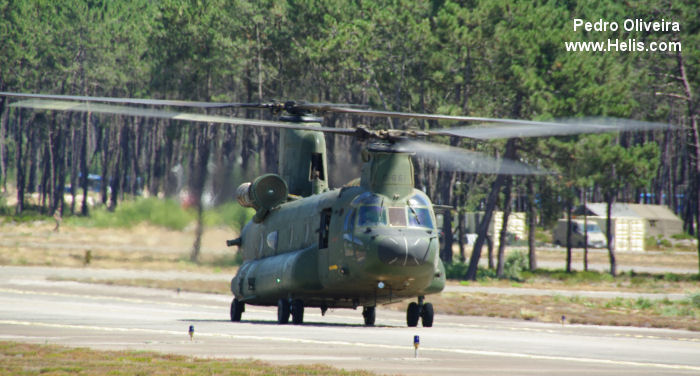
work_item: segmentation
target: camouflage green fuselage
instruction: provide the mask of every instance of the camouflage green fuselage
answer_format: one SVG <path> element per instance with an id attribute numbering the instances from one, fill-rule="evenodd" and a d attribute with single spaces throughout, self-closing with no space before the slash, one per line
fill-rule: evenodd
<path id="1" fill-rule="evenodd" d="M 435 218 L 430 201 L 425 194 L 413 188 L 413 171 L 409 155 L 405 153 L 386 153 L 377 152 L 368 154 L 360 186 L 345 187 L 289 201 L 271 210 L 261 223 L 249 222 L 241 233 L 241 249 L 244 261 L 231 284 L 231 290 L 239 301 L 259 305 L 276 305 L 279 299 L 301 299 L 305 305 L 325 308 L 371 306 L 439 292 L 444 288 L 445 280 L 444 266 L 439 258 L 438 232 L 435 227 Z"/>

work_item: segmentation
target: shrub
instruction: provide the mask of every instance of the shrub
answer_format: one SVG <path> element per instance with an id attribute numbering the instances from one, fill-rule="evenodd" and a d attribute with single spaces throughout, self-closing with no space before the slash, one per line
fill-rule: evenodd
<path id="1" fill-rule="evenodd" d="M 504 265 L 504 276 L 509 279 L 518 281 L 522 279 L 521 273 L 527 269 L 528 263 L 527 256 L 523 252 L 517 251 L 509 254 L 506 259 Z"/>
<path id="2" fill-rule="evenodd" d="M 164 227 L 172 230 L 181 231 L 194 219 L 194 214 L 181 208 L 179 204 L 173 200 L 163 200 L 156 198 L 146 198 L 133 201 L 126 201 L 119 204 L 113 212 L 102 207 L 93 209 L 89 217 L 71 217 L 67 219 L 69 224 L 104 228 L 109 227 L 130 228 L 140 223 L 146 222 L 158 226 Z"/>
<path id="3" fill-rule="evenodd" d="M 678 233 L 680 234 L 675 234 L 671 235 L 671 238 L 677 240 L 692 240 L 695 238 L 694 236 L 687 233 Z"/>
<path id="4" fill-rule="evenodd" d="M 242 229 L 245 224 L 252 219 L 255 213 L 254 209 L 241 207 L 238 203 L 230 202 L 207 211 L 205 217 L 205 224 L 209 226 L 228 226 L 238 230 Z"/>
<path id="5" fill-rule="evenodd" d="M 692 305 L 697 308 L 700 308 L 700 292 L 696 292 L 694 293 L 689 295 L 689 299 Z"/>
<path id="6" fill-rule="evenodd" d="M 454 262 L 450 264 L 445 264 L 446 272 L 446 279 L 463 279 L 466 274 L 468 268 L 468 264 L 458 262 Z"/>

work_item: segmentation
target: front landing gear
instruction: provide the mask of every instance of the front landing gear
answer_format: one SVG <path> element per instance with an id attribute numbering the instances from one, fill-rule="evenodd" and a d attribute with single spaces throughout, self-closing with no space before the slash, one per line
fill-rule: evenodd
<path id="1" fill-rule="evenodd" d="M 408 305 L 407 312 L 407 323 L 408 327 L 417 327 L 419 318 L 421 319 L 423 327 L 432 327 L 434 315 L 434 309 L 432 303 L 424 303 L 424 297 L 420 296 L 418 299 L 418 303 L 412 302 Z"/>
<path id="2" fill-rule="evenodd" d="M 232 322 L 237 322 L 241 321 L 241 318 L 242 314 L 245 310 L 245 304 L 237 300 L 239 299 L 234 298 L 231 304 L 230 313 L 230 317 Z"/>
<path id="3" fill-rule="evenodd" d="M 279 299 L 278 301 L 277 320 L 279 324 L 287 324 L 289 320 L 290 312 L 290 305 L 288 300 L 286 299 Z"/>

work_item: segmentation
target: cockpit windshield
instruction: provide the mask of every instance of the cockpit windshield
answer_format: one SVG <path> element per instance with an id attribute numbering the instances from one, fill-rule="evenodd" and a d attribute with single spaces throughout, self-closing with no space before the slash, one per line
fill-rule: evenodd
<path id="1" fill-rule="evenodd" d="M 352 205 L 356 207 L 357 227 L 366 227 L 382 225 L 388 225 L 394 227 L 418 227 L 431 229 L 435 228 L 429 199 L 422 194 L 416 194 L 410 198 L 405 202 L 405 206 L 384 206 L 384 201 L 381 196 L 373 194 L 369 192 L 365 192 L 352 201 Z M 346 220 L 352 220 L 350 214 Z"/>
<path id="2" fill-rule="evenodd" d="M 366 226 L 387 225 L 387 220 L 386 213 L 383 207 L 377 206 L 360 206 L 358 210 L 358 226 Z"/>

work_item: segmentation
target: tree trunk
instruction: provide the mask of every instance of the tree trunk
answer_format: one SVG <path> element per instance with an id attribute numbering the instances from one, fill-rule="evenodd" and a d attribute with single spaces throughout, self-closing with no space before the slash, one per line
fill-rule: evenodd
<path id="1" fill-rule="evenodd" d="M 465 234 L 464 211 L 462 208 L 463 203 L 460 203 L 460 207 L 457 212 L 458 214 L 458 240 L 460 259 L 460 263 L 464 263 L 466 259 L 465 254 L 465 242 L 464 244 Z"/>
<path id="2" fill-rule="evenodd" d="M 491 191 L 488 197 L 484 215 L 478 229 L 478 234 L 470 259 L 470 263 L 465 278 L 467 280 L 475 280 L 476 278 L 477 270 L 482 248 L 486 239 L 489 225 L 498 200 L 498 197 L 501 187 L 504 183 L 506 175 L 498 175 L 492 186 Z M 506 144 L 506 150 L 504 156 L 505 159 L 515 159 L 516 150 L 515 139 L 509 139 Z"/>
<path id="3" fill-rule="evenodd" d="M 584 238 L 583 261 L 583 265 L 584 271 L 588 271 L 588 228 L 586 196 L 586 189 L 583 190 L 582 200 L 584 215 Z"/>
<path id="4" fill-rule="evenodd" d="M 65 154 L 67 147 L 65 142 L 68 137 L 60 121 L 58 121 L 56 125 L 55 131 L 54 158 L 55 182 L 53 186 L 55 187 L 54 194 L 54 201 L 52 209 L 52 212 L 57 213 L 60 218 L 64 212 L 64 196 L 66 172 Z"/>
<path id="5" fill-rule="evenodd" d="M 535 244 L 536 211 L 534 181 L 534 177 L 527 177 L 527 189 L 528 211 L 528 250 L 529 270 L 534 272 L 537 268 L 537 262 Z"/>
<path id="6" fill-rule="evenodd" d="M 6 192 L 7 190 L 6 184 L 7 180 L 7 164 L 5 143 L 6 131 L 8 126 L 9 110 L 6 110 L 5 104 L 6 102 L 6 97 L 2 97 L 0 100 L 0 179 L 2 179 L 1 185 L 2 187 L 2 192 Z"/>
<path id="7" fill-rule="evenodd" d="M 698 242 L 697 248 L 698 256 L 698 272 L 700 276 L 700 183 L 697 182 L 700 180 L 700 131 L 698 128 L 698 123 L 693 93 L 686 71 L 682 53 L 679 50 L 676 55 L 678 64 L 678 68 L 683 85 L 687 104 L 687 108 L 694 148 L 695 169 L 691 172 L 694 176 L 695 186 L 694 194 L 695 198 L 695 216 L 696 225 L 695 232 Z"/>
<path id="8" fill-rule="evenodd" d="M 566 241 L 567 245 L 566 258 L 566 272 L 571 273 L 572 249 L 571 239 L 572 235 L 572 201 L 570 198 L 567 202 L 567 224 Z"/>
<path id="9" fill-rule="evenodd" d="M 607 205 L 606 212 L 606 235 L 610 264 L 610 272 L 613 277 L 617 276 L 616 275 L 616 259 L 614 246 L 613 231 L 613 227 L 611 215 L 612 208 L 613 202 L 614 204 L 615 195 L 609 192 L 606 196 L 606 201 Z"/>
<path id="10" fill-rule="evenodd" d="M 81 216 L 89 216 L 88 200 L 89 188 L 89 172 L 87 160 L 88 146 L 88 134 L 90 118 L 90 114 L 89 112 L 84 115 L 84 120 L 82 123 L 82 127 L 80 143 L 80 168 L 81 182 L 83 193 L 83 198 L 81 206 Z"/>
<path id="11" fill-rule="evenodd" d="M 109 169 L 110 165 L 110 160 L 109 156 L 111 152 L 110 148 L 111 128 L 107 128 L 101 127 L 99 130 L 99 136 L 101 147 L 100 146 L 101 152 L 102 171 L 101 182 L 101 194 L 102 204 L 107 207 L 108 199 L 108 194 L 107 190 L 108 184 L 111 184 L 110 177 Z"/>
<path id="12" fill-rule="evenodd" d="M 511 191 L 512 187 L 512 176 L 508 175 L 505 180 L 504 187 L 504 195 L 503 214 L 502 227 L 500 232 L 498 252 L 497 275 L 498 278 L 503 278 L 505 258 L 505 251 L 507 240 L 507 229 L 508 221 L 511 209 L 512 199 Z"/>
<path id="13" fill-rule="evenodd" d="M 443 224 L 442 228 L 443 232 L 443 242 L 441 250 L 441 258 L 444 263 L 451 264 L 453 261 L 453 253 L 452 248 L 453 244 L 452 221 L 452 211 L 448 209 L 444 211 L 443 218 Z"/>
<path id="14" fill-rule="evenodd" d="M 18 215 L 22 213 L 24 208 L 24 176 L 23 155 L 23 139 L 22 132 L 23 128 L 22 119 L 22 110 L 18 109 L 15 113 L 15 118 L 16 130 L 15 134 L 16 152 L 16 178 L 17 200 L 17 205 L 14 212 Z"/>
<path id="15" fill-rule="evenodd" d="M 71 147 L 71 153 L 69 158 L 71 166 L 70 172 L 71 194 L 71 199 L 72 197 L 70 208 L 71 214 L 75 214 L 76 195 L 78 188 L 78 177 L 79 163 L 80 159 L 78 157 L 79 154 L 78 149 L 78 140 L 80 136 L 77 129 L 71 125 L 70 127 Z M 79 115 L 72 115 L 71 117 L 79 117 Z"/>
<path id="16" fill-rule="evenodd" d="M 208 173 L 207 169 L 210 153 L 208 126 L 195 133 L 193 140 L 196 146 L 194 149 L 191 175 L 193 179 L 190 181 L 191 193 L 196 201 L 197 209 L 197 222 L 195 232 L 195 238 L 190 256 L 190 261 L 197 262 L 201 249 L 201 240 L 204 228 L 203 221 L 203 195 Z"/>
<path id="17" fill-rule="evenodd" d="M 119 145 L 115 145 L 109 149 L 117 151 L 113 157 L 115 160 L 110 181 L 110 185 L 111 189 L 109 209 L 111 211 L 115 211 L 117 204 L 120 190 L 124 176 L 124 169 L 123 158 L 124 144 L 126 141 L 126 125 L 122 123 L 119 127 L 118 136 L 111 138 L 116 142 L 117 138 L 119 141 Z"/>

